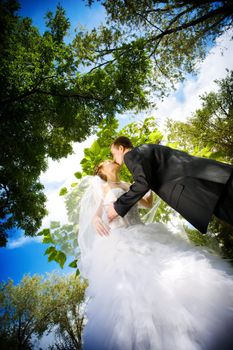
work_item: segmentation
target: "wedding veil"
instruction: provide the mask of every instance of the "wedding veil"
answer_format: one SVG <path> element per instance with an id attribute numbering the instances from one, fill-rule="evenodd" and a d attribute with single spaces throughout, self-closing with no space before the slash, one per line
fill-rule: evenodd
<path id="1" fill-rule="evenodd" d="M 92 176 L 86 175 L 88 176 L 83 177 L 78 186 L 81 197 L 78 203 L 79 211 L 78 209 L 79 214 L 78 239 L 78 245 L 80 249 L 80 257 L 78 261 L 79 268 L 83 277 L 87 276 L 88 268 L 91 263 L 91 253 L 93 245 L 95 239 L 97 234 L 95 228 L 93 224 L 93 220 L 97 210 L 101 204 L 103 197 L 102 185 L 106 182 L 96 175 Z"/>

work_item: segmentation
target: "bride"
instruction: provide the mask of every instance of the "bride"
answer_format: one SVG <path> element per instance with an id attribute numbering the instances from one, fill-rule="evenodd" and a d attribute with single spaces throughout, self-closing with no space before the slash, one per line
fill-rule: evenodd
<path id="1" fill-rule="evenodd" d="M 107 220 L 107 207 L 127 190 L 130 185 L 119 180 L 119 165 L 112 161 L 104 161 L 97 167 L 95 176 L 86 176 L 78 186 L 84 190 L 80 203 L 78 240 L 80 252 L 79 268 L 82 276 L 88 279 L 89 283 L 86 292 L 88 303 L 86 311 L 87 321 L 83 331 L 83 350 L 216 350 L 220 349 L 229 350 L 233 348 L 233 270 L 229 263 L 207 251 L 196 247 L 180 236 L 169 231 L 166 225 L 161 223 L 143 223 L 139 216 L 138 205 L 150 208 L 152 204 L 152 196 L 149 192 L 123 218 L 118 216 L 109 224 Z"/>

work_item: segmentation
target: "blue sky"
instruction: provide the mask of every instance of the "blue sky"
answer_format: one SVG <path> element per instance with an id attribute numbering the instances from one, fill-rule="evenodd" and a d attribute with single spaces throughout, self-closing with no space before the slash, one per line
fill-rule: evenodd
<path id="1" fill-rule="evenodd" d="M 186 80 L 175 87 L 178 89 L 163 101 L 157 101 L 157 109 L 152 109 L 137 116 L 132 113 L 127 112 L 119 117 L 121 127 L 134 120 L 150 116 L 155 116 L 159 123 L 162 130 L 166 119 L 168 117 L 176 120 L 184 120 L 192 114 L 195 110 L 201 106 L 200 95 L 206 92 L 216 90 L 217 86 L 214 82 L 215 79 L 220 79 L 226 77 L 226 68 L 233 69 L 233 42 L 231 39 L 233 36 L 233 31 L 228 31 L 222 37 L 218 38 L 215 44 L 211 49 L 206 58 L 199 66 L 199 72 L 195 79 L 189 75 Z M 7 248 L 0 248 L 0 280 L 6 280 L 11 277 L 16 284 L 20 281 L 24 274 L 28 273 L 32 274 L 36 273 L 43 274 L 55 270 L 59 273 L 67 273 L 75 271 L 67 266 L 72 259 L 70 258 L 62 270 L 56 262 L 47 262 L 47 256 L 44 255 L 47 246 L 34 238 L 25 237 L 23 231 L 17 231 L 13 230 L 9 232 L 9 243 Z M 62 223 L 66 223 L 66 213 L 63 198 L 58 195 L 61 188 L 69 185 L 75 181 L 74 172 L 81 170 L 80 162 L 83 157 L 83 151 L 85 147 L 89 147 L 94 140 L 94 136 L 90 136 L 87 140 L 80 144 L 73 144 L 74 154 L 59 161 L 53 161 L 49 158 L 49 166 L 46 172 L 41 174 L 40 180 L 45 187 L 45 193 L 48 199 L 47 204 L 49 215 L 44 218 L 41 229 L 49 226 L 50 221 L 54 220 L 58 220 Z M 71 40 L 75 34 L 74 30 L 79 23 L 89 29 L 100 24 L 104 19 L 105 13 L 104 9 L 99 2 L 94 4 L 93 8 L 88 8 L 83 0 L 61 0 L 60 4 L 65 8 L 67 17 L 70 19 L 71 23 L 70 35 L 66 38 L 67 41 Z M 34 1 L 22 0 L 19 15 L 32 18 L 33 24 L 39 28 L 41 35 L 45 29 L 45 22 L 43 17 L 48 10 L 55 12 L 58 1 L 54 0 L 48 0 Z"/>
<path id="2" fill-rule="evenodd" d="M 12 249 L 1 248 L 0 254 L 0 258 L 1 274 L 0 272 L 1 280 L 5 281 L 9 278 L 13 279 L 15 284 L 19 283 L 24 274 L 28 273 L 32 276 L 34 273 L 43 274 L 46 272 L 50 272 L 55 270 L 59 273 L 69 273 L 75 271 L 75 270 L 67 266 L 73 260 L 70 258 L 68 259 L 65 267 L 62 270 L 56 262 L 47 262 L 47 254 L 45 257 L 44 253 L 48 245 L 43 244 L 38 242 L 29 242 L 28 244 Z M 14 236 L 17 237 L 17 234 Z"/>

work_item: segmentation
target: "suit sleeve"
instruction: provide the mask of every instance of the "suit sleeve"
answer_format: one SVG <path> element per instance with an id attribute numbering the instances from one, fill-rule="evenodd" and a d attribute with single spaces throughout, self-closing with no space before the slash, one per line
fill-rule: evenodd
<path id="1" fill-rule="evenodd" d="M 122 217 L 124 217 L 133 205 L 134 205 L 147 193 L 150 188 L 148 181 L 150 176 L 149 164 L 145 164 L 145 162 L 142 155 L 137 153 L 133 155 L 133 161 L 131 155 L 126 154 L 125 159 L 125 163 L 129 170 L 133 174 L 134 183 L 130 187 L 128 191 L 118 198 L 116 202 L 114 202 L 114 207 L 117 213 Z"/>

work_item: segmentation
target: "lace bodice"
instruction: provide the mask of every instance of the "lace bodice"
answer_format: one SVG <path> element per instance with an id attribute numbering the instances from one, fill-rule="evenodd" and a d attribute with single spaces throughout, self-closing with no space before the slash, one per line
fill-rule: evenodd
<path id="1" fill-rule="evenodd" d="M 128 212 L 123 218 L 121 216 L 117 216 L 109 225 L 111 229 L 115 228 L 132 226 L 133 225 L 138 224 L 142 224 L 142 222 L 139 215 L 138 209 L 138 205 L 136 203 Z M 117 187 L 118 188 L 113 188 L 108 191 L 104 199 L 103 204 L 104 208 L 103 213 L 104 211 L 105 221 L 107 217 L 107 209 L 109 204 L 111 204 L 117 200 L 120 196 L 126 192 L 124 189 Z"/>

